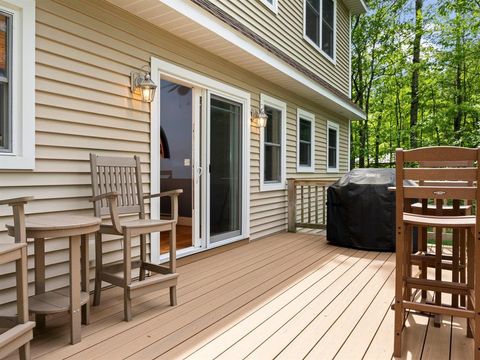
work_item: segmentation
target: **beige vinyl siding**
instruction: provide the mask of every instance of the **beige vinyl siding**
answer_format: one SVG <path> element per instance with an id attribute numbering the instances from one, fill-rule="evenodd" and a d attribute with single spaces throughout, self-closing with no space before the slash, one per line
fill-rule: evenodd
<path id="1" fill-rule="evenodd" d="M 258 107 L 260 94 L 265 93 L 287 102 L 287 168 L 288 176 L 296 176 L 296 108 L 300 107 L 316 114 L 316 176 L 325 176 L 325 132 L 327 119 L 337 121 L 341 126 L 341 170 L 346 171 L 348 122 L 304 99 L 222 59 L 212 55 L 105 2 L 97 0 L 44 0 L 37 1 L 36 72 L 36 166 L 35 171 L 0 171 L 0 198 L 33 195 L 36 199 L 27 206 L 27 214 L 65 212 L 93 215 L 92 204 L 87 201 L 91 194 L 88 156 L 90 152 L 114 156 L 132 156 L 137 153 L 141 157 L 145 192 L 149 192 L 150 174 L 150 105 L 132 98 L 129 88 L 129 73 L 148 64 L 151 56 L 163 59 L 252 93 L 252 107 Z M 251 239 L 286 230 L 287 191 L 259 192 L 259 137 L 257 128 L 251 126 L 250 172 L 251 176 L 250 193 Z M 47 240 L 47 290 L 68 285 L 68 253 L 66 249 L 66 239 Z M 0 270 L 0 304 L 14 300 L 14 279 L 11 266 L 2 266 Z M 121 248 L 119 237 L 109 236 L 104 248 L 106 262 L 120 260 Z M 0 242 L 11 242 L 4 229 L 4 223 L 10 220 L 10 209 L 0 206 Z M 33 258 L 29 257 L 29 280 L 33 281 Z M 90 244 L 90 259 L 93 266 L 93 240 Z M 134 256 L 138 254 L 138 242 L 135 242 Z M 29 255 L 33 254 L 33 247 L 29 246 Z"/>
<path id="2" fill-rule="evenodd" d="M 218 6 L 250 29 L 291 57 L 314 72 L 348 96 L 349 92 L 349 11 L 341 0 L 336 0 L 337 6 L 336 29 L 336 62 L 334 63 L 305 40 L 303 31 L 304 21 L 304 0 L 278 0 L 278 10 L 276 14 L 269 9 L 261 0 L 211 0 L 212 3 Z"/>

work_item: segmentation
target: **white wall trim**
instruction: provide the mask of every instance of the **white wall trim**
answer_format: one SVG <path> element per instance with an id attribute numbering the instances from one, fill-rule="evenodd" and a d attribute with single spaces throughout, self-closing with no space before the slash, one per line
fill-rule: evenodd
<path id="1" fill-rule="evenodd" d="M 233 241 L 250 237 L 250 223 L 250 117 L 251 97 L 250 93 L 177 65 L 151 56 L 151 78 L 158 85 L 159 80 L 163 77 L 172 78 L 180 82 L 184 82 L 196 87 L 209 90 L 216 94 L 221 95 L 241 103 L 243 107 L 242 146 L 243 171 L 242 188 L 243 193 L 242 202 L 242 233 L 240 237 L 226 241 Z M 151 126 L 150 142 L 151 160 L 150 166 L 151 170 L 151 193 L 156 193 L 160 192 L 160 141 L 159 137 L 160 131 L 160 91 L 156 91 L 154 100 L 151 104 L 150 118 Z M 151 235 L 151 261 L 157 263 L 161 261 L 160 250 L 159 233 Z M 151 199 L 151 218 L 159 218 L 160 214 L 160 203 L 158 198 Z"/>
<path id="2" fill-rule="evenodd" d="M 12 153 L 0 153 L 0 169 L 34 169 L 35 163 L 35 0 L 0 0 L 0 10 L 12 14 L 13 26 L 13 33 L 12 40 L 13 44 L 11 81 L 12 109 L 11 113 L 12 125 Z"/>
<path id="3" fill-rule="evenodd" d="M 297 111 L 297 169 L 297 173 L 311 173 L 315 172 L 315 115 L 302 109 L 298 108 Z M 303 119 L 309 121 L 311 125 L 311 166 L 300 165 L 300 119 Z"/>
<path id="4" fill-rule="evenodd" d="M 349 19 L 348 23 L 349 29 L 348 28 L 349 38 L 349 56 L 348 60 L 349 64 L 349 78 L 348 82 L 349 90 L 349 98 L 353 97 L 352 96 L 352 21 L 351 23 L 352 17 L 352 13 L 353 12 L 349 11 Z"/>
<path id="5" fill-rule="evenodd" d="M 260 128 L 260 191 L 265 191 L 282 190 L 286 189 L 286 119 L 287 107 L 286 103 L 282 101 L 262 93 L 260 96 L 260 106 L 268 106 L 280 110 L 282 114 L 281 119 L 281 166 L 280 170 L 281 172 L 280 181 L 275 183 L 265 183 L 264 180 L 264 129 Z"/>
<path id="6" fill-rule="evenodd" d="M 348 160 L 347 168 L 349 172 L 351 169 L 351 129 L 352 121 L 350 120 L 348 120 L 348 153 L 347 162 Z"/>
<path id="7" fill-rule="evenodd" d="M 338 123 L 331 121 L 327 121 L 327 133 L 326 132 L 327 139 L 326 158 L 327 160 L 326 165 L 326 169 L 327 173 L 338 173 L 339 171 L 339 152 L 340 146 L 339 142 L 340 138 L 340 128 Z M 337 136 L 336 143 L 337 147 L 336 156 L 336 167 L 334 168 L 329 167 L 329 137 L 328 130 L 332 129 L 336 130 L 336 138 Z"/>
<path id="8" fill-rule="evenodd" d="M 265 7 L 266 7 L 273 12 L 273 13 L 278 14 L 278 1 L 280 0 L 273 0 L 271 4 L 268 0 L 261 0 L 259 1 L 265 5 Z"/>
<path id="9" fill-rule="evenodd" d="M 362 111 L 352 104 L 339 97 L 332 92 L 298 70 L 278 58 L 261 46 L 246 37 L 213 15 L 203 10 L 198 6 L 193 3 L 188 1 L 168 0 L 159 0 L 164 4 L 187 17 L 194 22 L 208 29 L 229 42 L 284 74 L 294 79 L 311 90 L 340 106 L 350 113 L 351 117 L 364 119 L 365 115 Z"/>

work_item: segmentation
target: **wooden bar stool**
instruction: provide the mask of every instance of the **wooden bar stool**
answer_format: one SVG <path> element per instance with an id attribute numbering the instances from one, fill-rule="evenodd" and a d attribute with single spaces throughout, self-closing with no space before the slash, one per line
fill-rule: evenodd
<path id="1" fill-rule="evenodd" d="M 177 303 L 176 289 L 178 274 L 176 270 L 176 229 L 178 214 L 178 196 L 184 191 L 180 189 L 156 194 L 143 195 L 143 190 L 141 166 L 139 157 L 126 158 L 118 157 L 104 157 L 90 154 L 90 158 L 93 196 L 91 200 L 94 204 L 94 212 L 97 217 L 109 216 L 110 220 L 102 224 L 95 237 L 96 271 L 94 305 L 100 305 L 101 283 L 105 281 L 124 289 L 124 319 L 129 322 L 132 318 L 131 305 L 132 297 L 165 288 L 169 288 L 170 294 L 170 305 L 174 307 Z M 156 232 L 169 231 L 169 266 L 154 264 L 147 261 L 147 235 Z M 119 235 L 123 237 L 123 262 L 103 266 L 102 234 Z M 145 200 L 155 197 L 169 197 L 171 201 L 171 217 L 167 219 L 147 219 L 145 211 Z M 132 256 L 131 252 L 132 240 L 136 236 L 140 236 L 140 260 L 132 263 Z M 132 281 L 131 271 L 133 266 L 140 267 L 139 281 Z M 127 220 L 119 215 L 136 215 L 137 219 Z M 147 271 L 157 274 L 146 279 Z"/>
<path id="2" fill-rule="evenodd" d="M 473 201 L 480 205 L 480 191 L 477 186 L 480 179 L 480 149 L 474 149 L 451 147 L 420 148 L 407 151 L 398 148 L 396 155 L 396 273 L 395 310 L 395 337 L 394 356 L 401 357 L 401 341 L 405 318 L 405 310 L 416 311 L 434 314 L 464 317 L 468 319 L 467 336 L 474 336 L 475 348 L 475 359 L 480 359 L 480 286 L 475 286 L 480 280 L 480 262 L 474 260 L 480 258 L 480 214 L 477 210 L 476 215 L 458 215 L 461 201 Z M 435 227 L 437 235 L 434 258 L 425 253 L 412 254 L 412 232 L 414 227 L 421 228 Z M 451 266 L 447 267 L 443 257 L 441 233 L 443 228 L 451 229 L 458 234 L 454 245 L 455 251 L 451 258 Z M 422 214 L 415 214 L 408 205 L 411 200 L 433 199 L 436 203 L 431 212 L 424 208 Z M 432 291 L 436 294 L 435 303 L 430 303 L 416 299 L 413 290 Z M 435 268 L 435 275 L 433 279 L 428 278 L 425 270 L 418 276 L 413 275 L 412 268 L 414 264 Z M 458 275 L 462 261 L 466 263 L 466 278 L 463 284 L 454 273 Z M 452 304 L 444 304 L 441 300 L 441 293 L 453 294 Z M 452 270 L 452 280 L 445 280 L 442 276 L 442 269 Z M 449 215 L 443 203 L 447 201 L 453 205 L 454 213 Z M 454 300 L 457 295 L 467 298 L 465 307 Z M 462 247 L 459 241 L 462 232 L 466 233 L 467 245 Z M 458 166 L 459 162 L 472 164 L 476 162 L 476 166 Z M 407 185 L 413 180 L 417 186 Z M 435 163 L 435 166 L 428 166 L 428 163 Z M 418 167 L 421 162 L 424 167 Z"/>
<path id="3" fill-rule="evenodd" d="M 420 261 L 421 257 L 414 257 L 414 263 L 418 265 L 421 272 L 419 277 L 426 279 L 427 277 L 428 268 L 435 268 L 435 276 L 437 280 L 441 280 L 442 274 L 442 270 L 449 270 L 452 274 L 452 281 L 466 284 L 466 232 L 458 229 L 452 229 L 452 249 L 451 254 L 446 254 L 442 253 L 442 244 L 444 232 L 442 227 L 436 228 L 434 233 L 435 251 L 430 251 L 427 242 L 428 234 L 426 226 L 418 229 L 418 251 L 416 255 L 421 255 L 427 257 L 431 260 L 435 259 L 435 265 L 430 261 Z M 462 205 L 460 200 L 453 200 L 450 205 L 442 199 L 422 199 L 421 202 L 417 202 L 412 205 L 411 209 L 406 211 L 418 214 L 437 216 L 464 216 L 470 214 L 472 207 L 471 202 L 466 202 Z M 436 168 L 445 166 L 445 162 L 433 162 L 423 161 L 418 163 L 420 168 Z M 456 294 L 452 294 L 452 307 L 458 307 L 460 297 L 460 305 L 465 307 L 466 301 L 465 296 L 460 296 Z M 460 162 L 448 161 L 448 166 L 453 168 L 458 167 L 473 167 L 473 162 L 460 161 Z M 441 315 L 436 315 L 434 321 L 434 327 L 440 327 L 441 323 Z M 435 292 L 435 301 L 437 305 L 441 305 L 441 292 Z M 423 302 L 427 302 L 427 292 L 422 289 L 421 294 Z M 420 185 L 429 185 L 425 181 L 421 180 Z M 471 186 L 473 182 L 466 182 L 465 186 Z M 459 186 L 459 183 L 452 183 L 453 186 Z M 449 185 L 446 183 L 441 183 L 445 186 Z"/>
<path id="4" fill-rule="evenodd" d="M 20 224 L 15 234 L 15 244 L 0 244 L 0 264 L 4 264 L 15 261 L 16 265 L 17 314 L 16 319 L 6 318 L 0 319 L 0 358 L 4 358 L 10 353 L 17 349 L 21 360 L 30 359 L 30 342 L 33 337 L 33 329 L 35 325 L 34 321 L 29 321 L 28 300 L 27 256 L 27 249 L 25 229 L 22 225 L 24 217 L 24 205 L 33 198 L 18 198 L 0 201 L 0 205 L 9 204 L 13 209 L 14 217 Z"/>

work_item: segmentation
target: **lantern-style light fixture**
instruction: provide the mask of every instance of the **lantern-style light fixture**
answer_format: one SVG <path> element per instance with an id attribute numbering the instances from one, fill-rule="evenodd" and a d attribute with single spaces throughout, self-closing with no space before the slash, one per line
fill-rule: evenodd
<path id="1" fill-rule="evenodd" d="M 148 71 L 142 68 L 141 72 L 131 72 L 131 89 L 132 93 L 136 93 L 140 92 L 142 101 L 151 103 L 154 99 L 157 86 L 151 79 L 150 70 L 147 66 Z"/>
<path id="2" fill-rule="evenodd" d="M 263 107 L 259 107 L 261 108 L 258 110 L 253 111 L 252 118 L 252 123 L 256 126 L 260 128 L 265 128 L 267 124 L 268 117 L 266 113 L 265 112 Z"/>

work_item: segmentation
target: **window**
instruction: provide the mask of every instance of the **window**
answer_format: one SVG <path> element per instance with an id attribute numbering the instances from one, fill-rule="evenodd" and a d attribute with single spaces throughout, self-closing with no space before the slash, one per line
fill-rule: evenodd
<path id="1" fill-rule="evenodd" d="M 336 0 L 305 0 L 304 11 L 304 29 L 305 39 L 327 56 L 329 58 L 333 60 L 335 57 L 335 36 L 336 14 Z"/>
<path id="2" fill-rule="evenodd" d="M 278 0 L 261 0 L 262 3 L 271 10 L 276 13 L 277 13 L 278 9 Z"/>
<path id="3" fill-rule="evenodd" d="M 263 106 L 268 117 L 266 128 L 261 129 L 260 134 L 260 164 L 261 168 L 260 173 L 260 187 L 262 191 L 285 189 L 285 135 L 286 113 L 286 104 L 278 100 L 262 94 L 261 97 L 261 106 Z"/>
<path id="4" fill-rule="evenodd" d="M 338 152 L 339 144 L 339 128 L 338 124 L 329 121 L 327 124 L 327 172 L 339 172 L 339 150 Z"/>
<path id="5" fill-rule="evenodd" d="M 0 169 L 33 169 L 35 156 L 35 122 L 34 118 L 35 106 L 35 17 L 35 1 L 13 0 L 0 1 Z"/>
<path id="6" fill-rule="evenodd" d="M 11 136 L 10 132 L 11 126 L 10 106 L 11 90 L 11 46 L 12 24 L 12 20 L 11 15 L 0 11 L 0 152 L 11 153 Z"/>
<path id="7" fill-rule="evenodd" d="M 315 119 L 314 115 L 298 108 L 297 115 L 297 172 L 314 172 L 315 164 L 315 160 L 314 156 L 315 150 Z"/>

